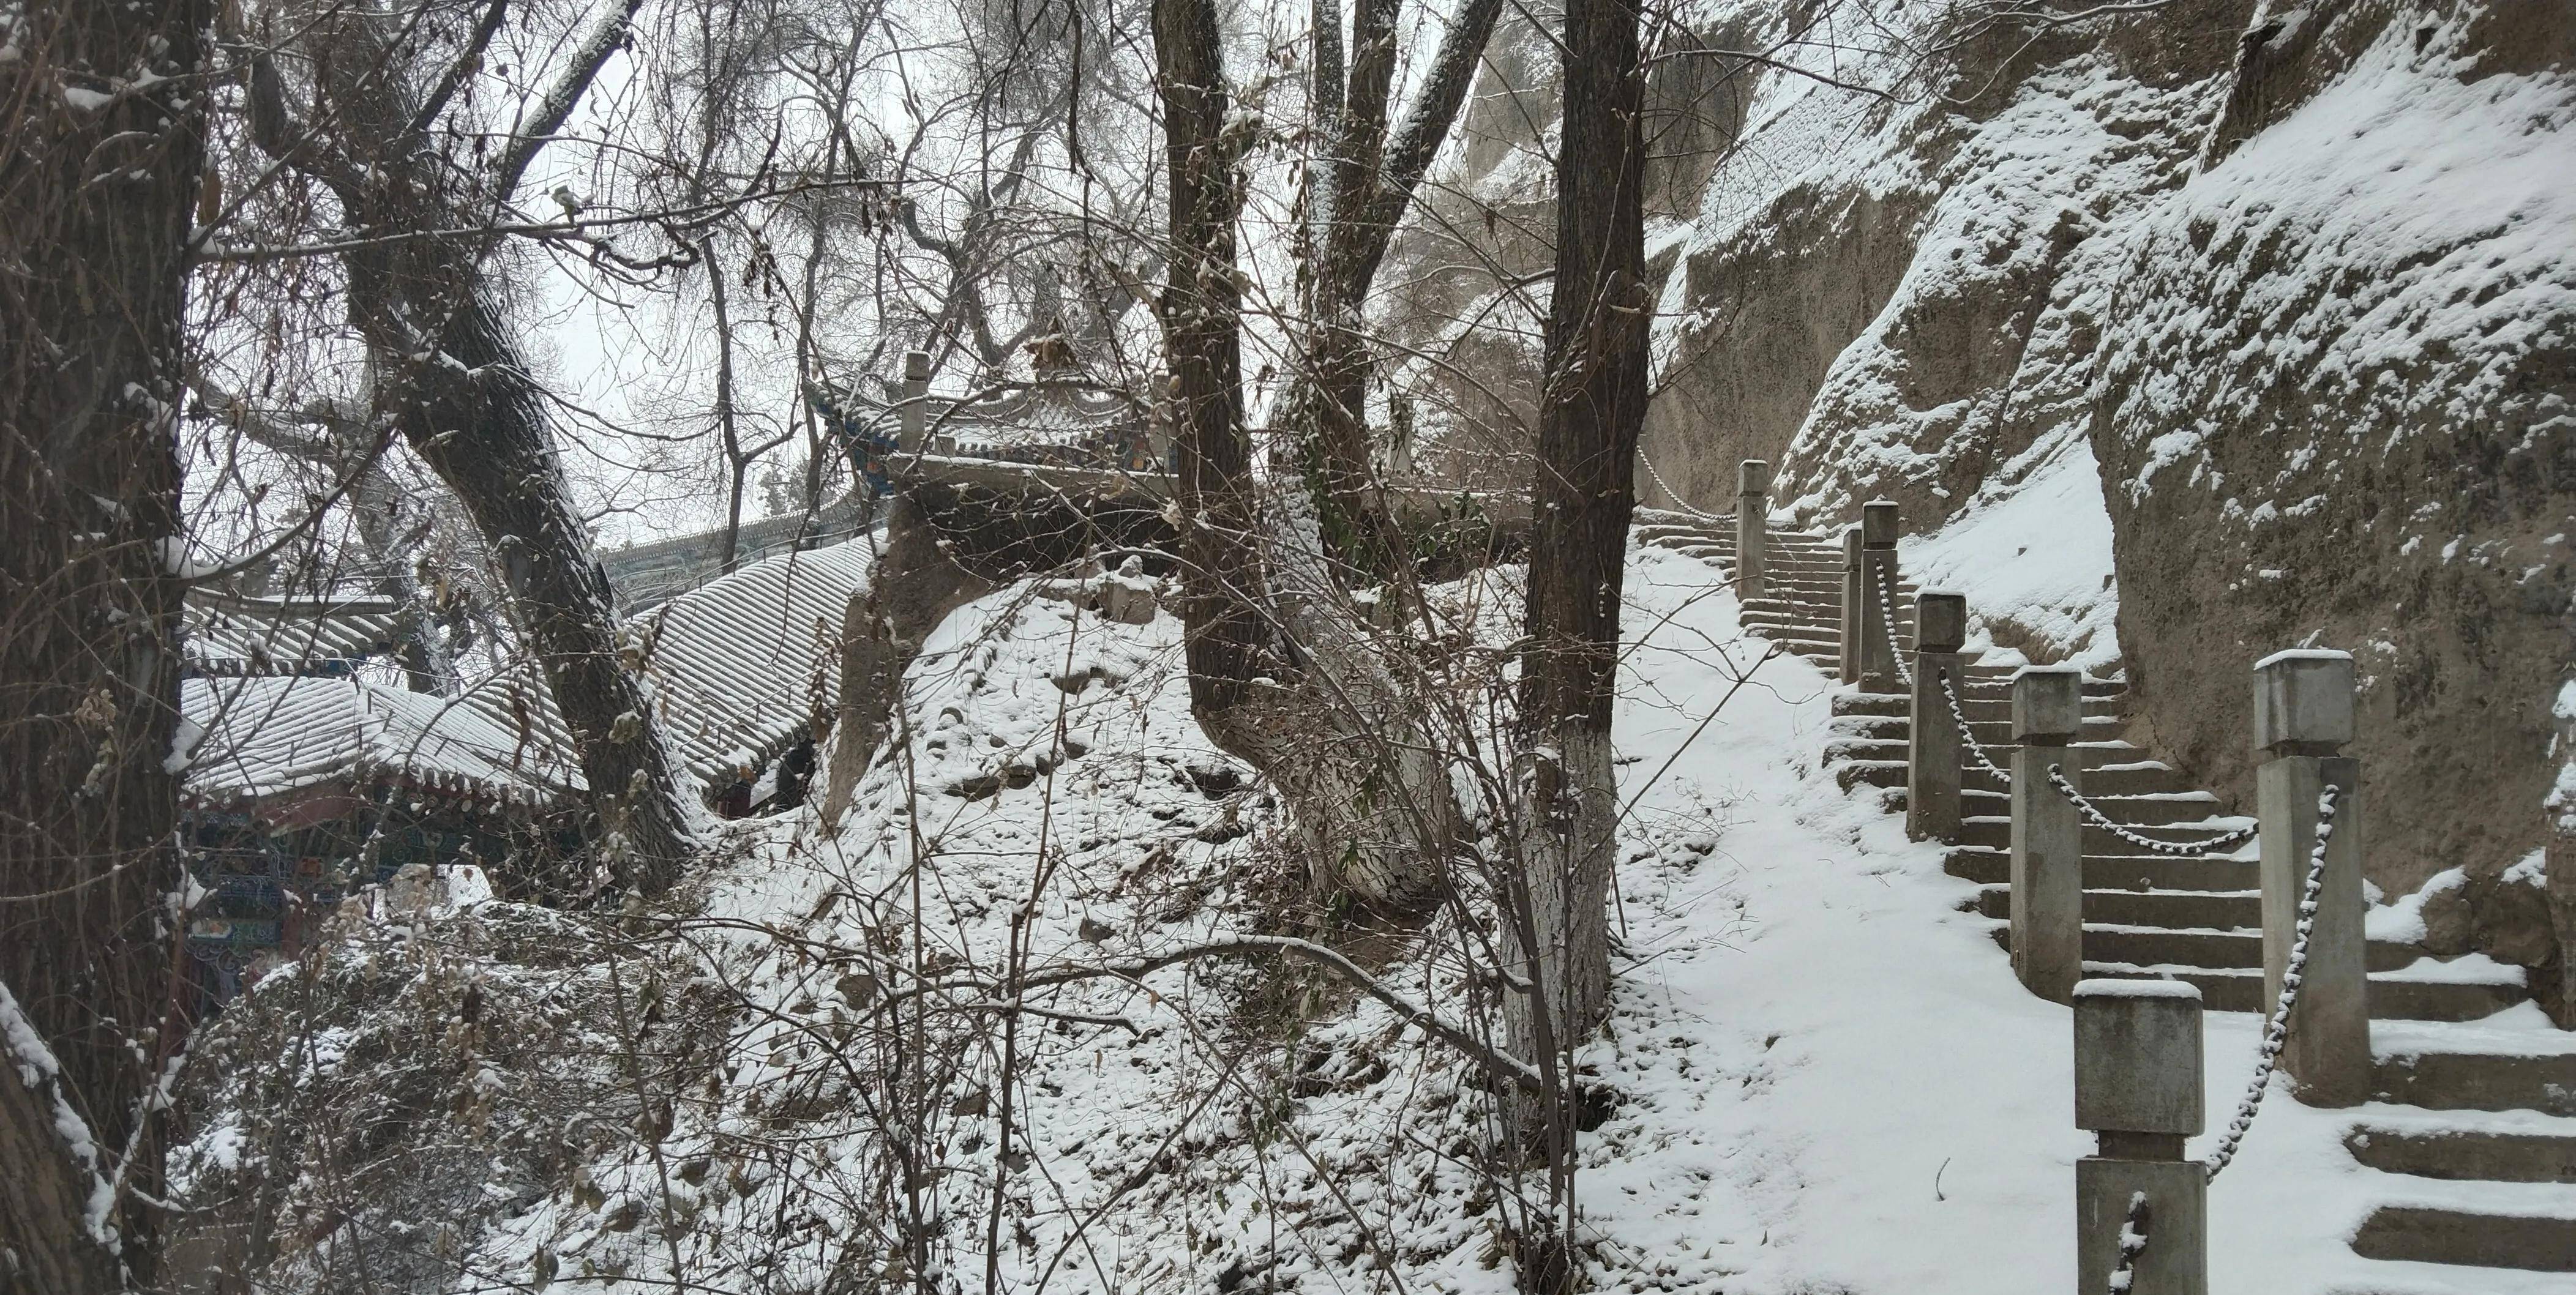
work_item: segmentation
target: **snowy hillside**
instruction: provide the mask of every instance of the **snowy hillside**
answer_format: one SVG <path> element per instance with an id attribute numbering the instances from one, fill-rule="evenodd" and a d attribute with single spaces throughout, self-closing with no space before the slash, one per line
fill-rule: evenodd
<path id="1" fill-rule="evenodd" d="M 695 1043 L 636 1071 L 624 1120 L 591 1119 L 553 1176 L 453 1183 L 448 1201 L 377 1205 L 356 1235 L 398 1249 L 438 1217 L 473 1289 L 583 1274 L 606 1290 L 661 1291 L 675 1270 L 710 1289 L 862 1289 L 903 1275 L 901 1228 L 917 1219 L 942 1282 L 1083 1291 L 1508 1289 L 1486 1099 L 1447 1048 L 1333 982 L 1212 959 L 1146 970 L 1175 951 L 1293 928 L 1341 949 L 1414 1004 L 1465 1025 L 1457 930 L 1444 917 L 1410 933 L 1298 912 L 1259 792 L 1189 721 L 1173 618 L 1128 627 L 1081 616 L 1022 585 L 953 615 L 911 671 L 909 754 L 872 772 L 839 835 L 823 836 L 810 813 L 745 825 L 677 947 L 642 965 L 668 990 L 594 984 L 584 1028 L 614 1050 L 623 1012 L 671 1012 Z M 1615 1012 L 1582 1059 L 1604 1107 L 1580 1146 L 1579 1197 L 1597 1290 L 1990 1294 L 2070 1287 L 2073 1163 L 2091 1144 L 2071 1123 L 2069 1014 L 2023 991 L 1936 846 L 1907 843 L 1899 820 L 1819 772 L 1831 681 L 1746 634 L 1712 567 L 1664 550 L 1638 549 L 1630 570 L 1633 684 L 1617 718 L 1629 824 L 1618 881 Z M 2350 1290 L 2369 1266 L 2345 1245 L 2375 1189 L 2338 1142 L 2350 1118 L 2278 1098 L 2212 1199 L 2214 1290 L 2290 1295 Z M 493 956 L 488 933 L 529 920 L 492 905 L 439 918 L 399 945 L 410 958 L 462 959 L 439 974 L 540 1016 L 558 972 Z M 2252 1016 L 2210 1016 L 2209 1109 L 2228 1110 L 2254 1056 Z M 243 1110 L 197 1137 L 195 1164 L 236 1168 L 260 1115 Z M 1099 971 L 1031 995 L 1015 1033 L 993 1011 L 1016 959 L 1022 976 Z M 1492 583 L 1448 590 L 1469 621 L 1508 634 Z M 2563 1048 L 2528 1004 L 2478 1029 Z M 919 1025 L 901 996 L 923 976 L 951 988 Z M 278 975 L 248 1000 L 265 1012 L 287 1009 L 296 977 Z M 484 1071 L 464 1088 L 515 1092 L 526 1078 Z M 2432 1271 L 2408 1291 L 2469 1293 Z M 2556 1289 L 2541 1275 L 2494 1292 Z"/>

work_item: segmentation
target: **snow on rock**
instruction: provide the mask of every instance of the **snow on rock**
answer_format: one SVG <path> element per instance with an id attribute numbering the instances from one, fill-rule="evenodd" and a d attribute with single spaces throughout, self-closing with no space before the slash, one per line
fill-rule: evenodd
<path id="1" fill-rule="evenodd" d="M 1966 594 L 1973 646 L 2034 655 L 2104 675 L 2118 673 L 2117 594 L 2109 514 L 2103 503 L 2098 466 L 2087 441 L 2058 435 L 2044 441 L 1973 496 L 1953 519 L 1930 533 L 1908 535 L 1900 541 L 1900 565 L 1918 581 Z"/>
<path id="2" fill-rule="evenodd" d="M 1510 1290 L 1485 1097 L 1455 1056 L 1378 1004 L 1286 964 L 1219 959 L 1054 984 L 1004 1039 L 1008 973 L 1102 965 L 1295 926 L 1364 952 L 1371 972 L 1451 1021 L 1472 1021 L 1478 993 L 1455 952 L 1470 933 L 1447 911 L 1413 934 L 1347 926 L 1305 894 L 1258 787 L 1190 721 L 1177 622 L 1111 623 L 1021 584 L 969 604 L 944 624 L 908 673 L 901 705 L 914 742 L 871 768 L 837 837 L 800 814 L 744 826 L 739 855 L 680 916 L 661 1028 L 690 1041 L 652 1091 L 609 1082 L 582 1139 L 551 1161 L 512 1152 L 492 1203 L 458 1210 L 454 1290 L 581 1275 L 588 1290 L 662 1291 L 674 1264 L 709 1289 L 796 1289 L 904 1275 L 903 1219 L 926 1218 L 937 1280 L 1080 1292 Z M 1576 1153 L 1590 1290 L 1975 1295 L 2073 1284 L 2072 1166 L 2091 1144 L 2072 1124 L 2070 1014 L 2020 988 L 1963 883 L 1868 797 L 1841 794 L 1814 764 L 1834 684 L 1793 657 L 1757 661 L 1730 595 L 1700 562 L 1647 548 L 1630 568 L 1631 686 L 1616 715 L 1624 793 L 1638 809 L 1621 834 L 1613 1019 L 1578 1057 L 1605 1104 Z M 2340 1145 L 2349 1115 L 2271 1102 L 2211 1203 L 2212 1264 L 2229 1289 L 2320 1295 L 2367 1279 L 2345 1240 L 2382 1188 Z M 441 956 L 440 984 L 476 983 L 612 1058 L 618 1029 L 596 964 L 573 999 L 528 995 L 541 978 L 503 963 Z M 489 903 L 396 939 L 361 933 L 386 987 L 460 923 L 506 931 L 523 910 Z M 2209 1015 L 2211 1109 L 2225 1109 L 2257 1049 L 2254 1017 Z M 495 1048 L 490 1075 L 459 1062 L 460 1100 L 534 1103 L 525 1059 Z M 1503 571 L 1443 593 L 1493 643 L 1514 633 Z M 2545 1027 L 2531 1011 L 2459 1033 L 2418 1027 L 2435 1045 L 2478 1046 Z M 232 1119 L 191 1144 L 209 1175 L 244 1157 Z M 903 995 L 926 973 L 947 1009 L 920 1015 Z M 277 974 L 250 1001 L 288 1003 Z"/>

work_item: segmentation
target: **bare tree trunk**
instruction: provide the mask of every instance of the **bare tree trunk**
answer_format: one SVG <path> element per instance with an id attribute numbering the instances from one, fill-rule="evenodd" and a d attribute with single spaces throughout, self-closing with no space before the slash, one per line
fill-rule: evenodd
<path id="1" fill-rule="evenodd" d="M 726 292 L 724 267 L 717 257 L 712 236 L 701 241 L 703 263 L 708 274 L 718 351 L 715 410 L 721 444 L 729 474 L 728 510 L 722 545 L 720 570 L 728 574 L 736 569 L 743 500 L 752 457 L 743 453 L 737 427 L 734 382 L 733 337 Z"/>
<path id="2" fill-rule="evenodd" d="M 1614 861 L 1617 793 L 1611 746 L 1626 538 L 1634 506 L 1633 463 L 1648 396 L 1649 301 L 1643 276 L 1640 16 L 1634 0 L 1570 0 L 1565 17 L 1563 127 L 1557 162 L 1557 269 L 1545 336 L 1545 385 L 1533 496 L 1533 534 L 1517 722 L 1519 796 L 1515 827 L 1524 880 L 1510 925 L 1524 988 L 1505 997 L 1513 1053 L 1539 1064 L 1556 1108 L 1545 1119 L 1558 1219 L 1554 1238 L 1523 1266 L 1524 1289 L 1558 1290 L 1570 1281 L 1572 1090 L 1562 1064 L 1605 1018 L 1609 984 L 1606 903 Z"/>
<path id="3" fill-rule="evenodd" d="M 611 588 L 573 507 L 539 390 L 505 331 L 482 264 L 484 240 L 461 236 L 375 243 L 344 252 L 349 315 L 379 368 L 376 387 L 394 428 L 456 494 L 492 548 L 577 748 L 617 882 L 655 894 L 671 885 L 694 846 L 673 763 L 636 678 L 642 661 L 623 652 Z M 316 23 L 306 40 L 316 68 L 317 100 L 313 123 L 293 119 L 275 68 L 264 59 L 252 65 L 251 122 L 259 144 L 331 189 L 357 228 L 434 229 L 508 199 L 546 140 L 563 125 L 624 36 L 639 0 L 626 0 L 594 30 L 506 154 L 478 174 L 459 172 L 422 147 L 407 81 L 413 70 L 371 14 L 335 12 Z"/>
<path id="4" fill-rule="evenodd" d="M 1241 198 L 1232 142 L 1223 135 L 1229 102 L 1222 80 L 1218 20 L 1212 0 L 1153 0 L 1152 15 L 1159 92 L 1165 112 L 1170 247 L 1167 285 L 1159 305 L 1170 371 L 1183 569 L 1180 605 L 1189 629 L 1186 648 L 1194 713 L 1214 732 L 1227 728 L 1226 717 L 1251 701 L 1269 640 L 1260 615 L 1266 598 L 1253 532 L 1250 448 L 1243 422 L 1235 226 Z"/>
<path id="5" fill-rule="evenodd" d="M 1293 481 L 1259 496 L 1242 421 L 1234 219 L 1239 201 L 1213 12 L 1194 0 L 1160 0 L 1154 19 L 1171 184 L 1168 286 L 1160 306 L 1174 393 L 1171 415 L 1179 457 L 1183 571 L 1180 611 L 1188 624 L 1194 710 L 1210 737 L 1269 776 L 1289 802 L 1320 884 L 1400 906 L 1433 894 L 1460 821 L 1444 755 L 1416 682 L 1400 677 L 1353 608 L 1330 557 L 1335 553 L 1401 556 L 1391 510 L 1366 475 L 1367 451 L 1355 395 L 1345 400 L 1341 461 L 1359 469 L 1321 473 L 1346 488 L 1324 505 Z M 1391 233 L 1460 104 L 1500 0 L 1474 0 L 1452 31 L 1387 163 L 1384 121 L 1392 66 L 1393 0 L 1367 0 L 1350 77 L 1348 109 L 1336 108 L 1342 79 L 1333 73 L 1332 6 L 1318 6 L 1318 102 L 1333 156 L 1320 165 L 1310 209 L 1331 215 L 1319 238 L 1318 300 L 1349 302 L 1341 356 L 1359 356 L 1356 313 Z M 1318 405 L 1314 374 L 1301 375 L 1292 417 L 1311 423 Z M 1340 382 L 1346 396 L 1366 373 L 1346 362 Z"/>
<path id="6" fill-rule="evenodd" d="M 636 669 L 623 655 L 612 589 L 575 513 L 537 390 L 479 292 L 450 318 L 436 361 L 409 373 L 395 423 L 411 447 L 451 487 L 492 546 L 563 718 L 575 739 L 609 860 L 619 883 L 656 894 L 670 887 L 693 848 L 688 813 L 681 802 L 675 768 L 639 687 Z M 391 278 L 358 271 L 352 255 L 352 302 L 366 302 L 365 321 L 398 327 L 403 299 L 381 293 Z M 455 265 L 448 282 L 479 289 L 471 265 Z"/>
<path id="7" fill-rule="evenodd" d="M 203 162 L 201 35 L 213 18 L 207 0 L 160 0 L 135 4 L 38 4 L 17 11 L 0 75 L 0 481 L 0 792 L 0 1011 L 26 1021 L 0 1041 L 0 1200 L 0 1291 L 85 1294 L 152 1277 L 156 1219 L 137 1199 L 161 1194 L 161 1116 L 145 1110 L 147 1092 L 184 1039 L 166 895 L 177 887 L 176 779 L 168 763 L 178 718 L 177 622 L 183 591 L 176 420 L 182 397 L 187 240 Z M 91 1218 L 92 1196 L 112 1167 L 122 1184 Z M 85 1161 L 68 1139 L 67 1121 L 87 1126 L 92 1149 Z"/>
<path id="8" fill-rule="evenodd" d="M 906 670 L 926 638 L 954 609 L 990 590 L 990 584 L 964 570 L 940 546 L 939 537 L 914 501 L 898 496 L 890 506 L 884 548 L 879 554 L 867 589 L 849 600 L 841 629 L 840 685 L 825 795 L 819 813 L 826 830 L 835 830 L 861 777 L 891 729 Z"/>
<path id="9" fill-rule="evenodd" d="M 1309 366 L 1287 403 L 1302 440 L 1304 464 L 1319 492 L 1324 538 L 1339 559 L 1380 582 L 1402 574 L 1407 550 L 1373 466 L 1364 408 L 1371 367 L 1362 320 L 1367 299 L 1394 232 L 1461 108 L 1501 7 L 1500 0 L 1471 0 L 1459 10 L 1404 121 L 1390 141 L 1388 130 L 1398 0 L 1357 0 L 1346 91 L 1337 85 L 1330 121 L 1318 121 L 1329 151 L 1319 162 L 1315 204 L 1325 216 L 1309 281 Z"/>

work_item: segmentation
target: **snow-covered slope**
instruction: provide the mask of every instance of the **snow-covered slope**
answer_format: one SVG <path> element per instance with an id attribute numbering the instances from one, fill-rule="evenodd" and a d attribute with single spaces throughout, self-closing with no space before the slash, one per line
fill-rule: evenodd
<path id="1" fill-rule="evenodd" d="M 942 1282 L 1073 1292 L 1508 1290 L 1485 1099 L 1452 1056 L 1384 1008 L 1279 964 L 1214 960 L 1046 990 L 1010 1038 L 990 1011 L 1016 947 L 1026 968 L 1111 965 L 1298 921 L 1453 1021 L 1471 1000 L 1445 919 L 1411 937 L 1300 912 L 1256 793 L 1189 722 L 1172 619 L 1134 628 L 1084 618 L 1022 586 L 970 604 L 926 647 L 907 684 L 913 751 L 871 773 L 841 836 L 822 839 L 809 817 L 746 825 L 683 941 L 698 967 L 644 998 L 693 1041 L 628 1072 L 630 1127 L 591 1117 L 566 1169 L 475 1192 L 455 1205 L 454 1290 L 590 1273 L 608 1290 L 661 1290 L 674 1267 L 710 1291 L 868 1289 L 900 1278 L 903 1221 L 922 1220 Z M 2071 1124 L 2069 1015 L 2023 992 L 1935 849 L 1818 771 L 1832 685 L 1793 657 L 1765 661 L 1709 566 L 1662 550 L 1639 550 L 1630 569 L 1631 687 L 1617 719 L 1626 795 L 1637 799 L 1619 878 L 1616 1012 L 1583 1059 L 1615 1102 L 1581 1144 L 1579 1189 L 1596 1290 L 1961 1295 L 2068 1290 L 2072 1282 L 2072 1163 L 2088 1146 Z M 2338 1142 L 2349 1118 L 2276 1096 L 2212 1200 L 2214 1290 L 2285 1295 L 2351 1290 L 2372 1271 L 2345 1244 L 2375 1191 Z M 500 909 L 428 929 L 452 977 L 522 985 L 563 975 L 505 963 L 471 930 Z M 2254 1053 L 2251 1017 L 2210 1017 L 2210 1109 L 2228 1110 Z M 921 969 L 944 982 L 992 982 L 920 1023 L 896 999 Z M 619 1018 L 594 997 L 586 1036 L 614 1057 Z M 219 1120 L 195 1144 L 239 1159 L 240 1131 Z M 2482 1027 L 2544 1037 L 2529 1007 Z M 1509 595 L 1507 572 L 1452 595 Z M 291 991 L 264 985 L 249 1001 L 280 1009 Z M 999 1088 L 1006 1048 L 1020 1080 Z M 2407 1289 L 2446 1291 L 2436 1271 Z"/>

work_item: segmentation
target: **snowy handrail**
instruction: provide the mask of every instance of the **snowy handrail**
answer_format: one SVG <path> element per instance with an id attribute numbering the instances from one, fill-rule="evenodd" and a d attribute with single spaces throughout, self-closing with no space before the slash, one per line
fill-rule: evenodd
<path id="1" fill-rule="evenodd" d="M 2137 1191 L 2132 1194 L 2119 1239 L 2118 1257 L 2106 1281 L 2109 1295 L 2127 1295 L 2133 1288 L 2136 1262 L 2146 1251 L 2152 1211 L 2147 1192 Z"/>
<path id="2" fill-rule="evenodd" d="M 1641 446 L 1638 451 L 1639 462 L 1645 467 L 1650 478 L 1672 501 L 1676 509 L 1696 519 L 1707 522 L 1715 522 L 1726 520 L 1722 516 L 1704 512 L 1694 507 L 1663 478 Z"/>
<path id="3" fill-rule="evenodd" d="M 2052 763 L 2048 769 L 2049 783 L 2078 810 L 2087 820 L 2125 842 L 2157 853 L 2179 857 L 2205 857 L 2252 839 L 2259 830 L 2259 823 L 2238 829 L 2232 829 L 2200 842 L 2184 843 L 2158 841 L 2133 832 L 2109 819 L 2101 810 L 2080 794 L 2065 777 L 2062 764 Z"/>
<path id="4" fill-rule="evenodd" d="M 1969 726 L 1951 674 L 1946 668 L 1937 673 L 1945 698 L 1958 729 L 1970 752 L 1983 770 L 2009 785 L 2011 776 L 1995 762 Z"/>
<path id="5" fill-rule="evenodd" d="M 1896 650 L 1893 643 L 1897 621 L 1895 612 L 1894 593 L 1896 578 L 1893 563 L 1881 565 L 1881 607 L 1887 636 L 1890 642 L 1889 654 L 1893 661 L 1901 684 L 1908 692 L 1913 688 L 1914 677 L 1906 662 L 1904 652 Z"/>
<path id="6" fill-rule="evenodd" d="M 2328 783 L 2319 793 L 2317 830 L 2302 891 L 2294 937 L 2284 971 L 2280 996 L 2267 1022 L 2254 1074 L 2229 1126 L 2209 1158 L 2205 1175 L 2212 1181 L 2232 1162 L 2260 1107 L 2288 1035 L 2289 1018 L 2301 986 L 2321 897 L 2329 841 L 2333 832 L 2340 788 Z"/>

